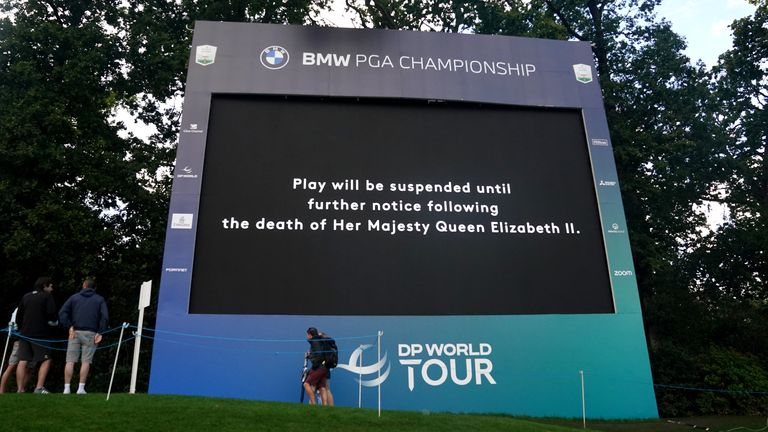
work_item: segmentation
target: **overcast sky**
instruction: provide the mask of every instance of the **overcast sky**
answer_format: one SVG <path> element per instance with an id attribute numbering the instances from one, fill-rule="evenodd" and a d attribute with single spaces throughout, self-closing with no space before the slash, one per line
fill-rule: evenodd
<path id="1" fill-rule="evenodd" d="M 719 55 L 731 48 L 731 33 L 728 26 L 733 20 L 751 15 L 756 9 L 745 0 L 665 0 L 657 10 L 658 15 L 665 18 L 672 23 L 673 30 L 686 38 L 688 45 L 686 52 L 693 62 L 702 59 L 708 67 L 715 64 Z"/>
<path id="2" fill-rule="evenodd" d="M 744 0 L 664 0 L 657 10 L 658 16 L 663 17 L 672 23 L 673 30 L 685 37 L 688 43 L 688 48 L 685 52 L 693 62 L 702 59 L 708 67 L 715 64 L 718 56 L 731 47 L 731 37 L 728 25 L 735 19 L 741 18 L 752 14 L 756 8 Z M 335 12 L 328 14 L 323 14 L 324 18 L 338 27 L 354 27 L 350 18 L 354 15 L 344 12 L 345 0 L 331 0 Z"/>

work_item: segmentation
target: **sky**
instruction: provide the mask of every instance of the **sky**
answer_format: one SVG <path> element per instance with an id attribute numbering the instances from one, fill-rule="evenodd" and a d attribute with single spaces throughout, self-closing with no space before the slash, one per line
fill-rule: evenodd
<path id="1" fill-rule="evenodd" d="M 752 14 L 756 8 L 745 0 L 665 0 L 657 9 L 657 14 L 671 22 L 673 30 L 685 38 L 688 46 L 685 52 L 693 63 L 701 59 L 709 68 L 716 64 L 718 56 L 732 47 L 730 25 L 735 20 Z M 709 228 L 715 230 L 724 223 L 728 216 L 727 208 L 711 201 L 698 209 L 706 215 Z"/>
<path id="2" fill-rule="evenodd" d="M 717 57 L 731 47 L 731 34 L 728 26 L 733 20 L 750 15 L 754 12 L 755 6 L 751 5 L 745 0 L 665 0 L 657 9 L 658 16 L 663 17 L 672 23 L 672 27 L 675 32 L 685 37 L 688 43 L 688 47 L 685 52 L 694 62 L 700 59 L 708 66 L 713 66 L 717 61 Z"/>
<path id="3" fill-rule="evenodd" d="M 693 63 L 701 59 L 708 66 L 713 66 L 717 61 L 717 57 L 731 47 L 731 35 L 728 26 L 733 20 L 751 15 L 756 8 L 745 0 L 663 0 L 661 5 L 657 9 L 658 16 L 663 17 L 672 23 L 673 30 L 687 39 L 688 47 L 685 51 Z M 338 27 L 354 27 L 352 18 L 354 15 L 344 11 L 345 5 L 345 0 L 332 0 L 333 13 L 322 15 L 328 22 Z"/>

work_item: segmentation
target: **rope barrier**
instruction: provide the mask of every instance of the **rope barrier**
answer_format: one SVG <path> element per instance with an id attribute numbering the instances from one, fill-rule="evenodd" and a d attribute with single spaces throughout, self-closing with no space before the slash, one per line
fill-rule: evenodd
<path id="1" fill-rule="evenodd" d="M 157 333 L 173 335 L 206 339 L 214 339 L 231 341 L 252 342 L 281 343 L 306 342 L 307 338 L 297 339 L 275 339 L 253 338 L 240 338 L 221 336 L 204 335 L 155 329 L 145 327 L 141 330 Z M 375 338 L 376 334 L 370 335 L 355 336 L 339 337 L 332 337 L 335 341 Z M 139 329 L 135 325 L 128 326 L 137 329 Z"/>
<path id="2" fill-rule="evenodd" d="M 643 381 L 623 379 L 619 377 L 608 377 L 598 373 L 589 375 L 595 377 L 609 378 L 615 381 L 644 385 L 651 385 L 659 389 L 664 389 L 742 395 L 748 395 L 763 396 L 768 395 L 768 391 L 718 389 L 669 384 L 660 384 Z M 197 334 L 155 329 L 146 327 L 141 330 L 160 334 L 228 342 L 281 343 L 306 343 L 308 339 L 278 339 L 256 338 L 243 338 Z M 251 348 L 231 348 L 201 344 L 142 334 L 141 338 L 206 349 L 243 352 L 267 355 L 304 355 L 307 351 L 267 351 Z M 27 337 L 9 327 L 0 329 L 0 333 L 10 333 L 14 336 L 40 346 L 59 351 L 67 351 L 66 347 L 60 348 L 49 344 L 67 343 L 69 339 L 43 339 Z M 519 373 L 514 375 L 527 379 L 545 378 L 572 379 L 570 375 L 564 374 L 542 373 L 531 374 Z M 356 336 L 332 337 L 336 341 L 368 339 L 376 338 L 377 334 Z M 117 346 L 120 342 L 116 342 L 108 345 L 100 345 L 94 349 L 103 350 Z M 103 335 L 118 331 L 123 326 L 118 326 L 99 333 Z M 348 349 L 339 349 L 338 353 L 350 353 L 358 347 Z M 134 331 L 134 336 L 124 339 L 123 343 L 135 340 L 137 336 Z M 127 327 L 138 329 L 134 324 Z"/>
<path id="3" fill-rule="evenodd" d="M 768 395 L 768 391 L 738 390 L 717 389 L 697 387 L 681 385 L 652 383 L 647 381 L 626 379 L 627 378 L 606 375 L 598 373 L 592 373 L 588 375 L 593 378 L 598 377 L 617 382 L 628 383 L 642 385 L 652 385 L 657 388 L 679 390 L 719 393 L 726 393 L 746 395 Z"/>
<path id="4" fill-rule="evenodd" d="M 23 336 L 22 334 L 16 331 L 11 331 L 11 335 L 30 341 L 34 342 L 51 343 L 63 343 L 68 341 L 68 339 L 55 339 L 57 340 L 49 339 L 42 339 Z M 102 336 L 120 329 L 122 327 L 120 326 L 113 328 L 100 333 Z M 8 331 L 8 327 L 2 331 Z"/>
<path id="5" fill-rule="evenodd" d="M 655 387 L 675 389 L 680 390 L 695 391 L 717 393 L 726 393 L 748 395 L 768 395 L 768 392 L 764 391 L 731 390 L 719 389 L 704 388 L 690 387 L 674 385 L 658 384 L 654 384 Z"/>
<path id="6" fill-rule="evenodd" d="M 159 337 L 155 337 L 143 334 L 140 337 L 151 340 L 156 340 L 169 343 L 199 348 L 225 351 L 240 352 L 248 352 L 258 354 L 281 355 L 305 355 L 307 350 L 301 351 L 267 351 L 251 348 L 231 348 L 216 346 L 197 344 L 191 342 L 181 341 Z M 349 349 L 338 349 L 337 352 L 342 353 L 352 353 L 357 347 Z M 332 351 L 315 351 L 318 353 L 330 352 Z"/>
<path id="7" fill-rule="evenodd" d="M 26 340 L 35 345 L 45 347 L 57 351 L 62 351 L 66 352 L 68 349 L 67 347 L 61 348 L 45 344 L 46 341 L 42 341 L 26 337 L 20 334 L 14 334 L 13 334 L 21 339 Z M 117 342 L 109 345 L 103 345 L 99 344 L 95 349 L 96 351 L 110 348 L 117 345 L 119 343 Z M 122 340 L 125 342 L 135 339 L 135 336 Z"/>

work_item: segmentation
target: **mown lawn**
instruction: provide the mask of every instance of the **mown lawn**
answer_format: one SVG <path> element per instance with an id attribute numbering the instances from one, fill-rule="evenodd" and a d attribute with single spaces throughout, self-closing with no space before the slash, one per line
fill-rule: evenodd
<path id="1" fill-rule="evenodd" d="M 74 431 L 185 431 L 225 432 L 252 431 L 299 431 L 303 432 L 390 431 L 441 432 L 445 431 L 566 432 L 583 431 L 581 420 L 555 419 L 524 419 L 501 415 L 454 414 L 439 413 L 423 414 L 419 412 L 383 411 L 381 419 L 374 410 L 338 407 L 326 408 L 295 404 L 198 397 L 115 394 L 106 402 L 104 394 L 70 395 L 0 394 L 0 432 L 11 431 L 57 432 Z M 692 431 L 697 430 L 726 431 L 741 427 L 755 430 L 766 428 L 766 417 L 715 416 L 669 420 L 663 419 L 647 421 L 588 421 L 586 431 L 627 432 Z"/>
<path id="2" fill-rule="evenodd" d="M 106 402 L 104 394 L 69 395 L 1 394 L 0 399 L 0 431 L 49 431 L 53 432 L 76 431 L 197 431 L 216 432 L 259 431 L 300 431 L 304 432 L 327 431 L 339 432 L 350 431 L 435 431 L 518 431 L 523 432 L 583 430 L 502 416 L 435 414 L 426 415 L 418 412 L 384 411 L 380 419 L 375 411 L 341 407 L 327 408 L 295 404 L 194 397 L 115 394 Z"/>

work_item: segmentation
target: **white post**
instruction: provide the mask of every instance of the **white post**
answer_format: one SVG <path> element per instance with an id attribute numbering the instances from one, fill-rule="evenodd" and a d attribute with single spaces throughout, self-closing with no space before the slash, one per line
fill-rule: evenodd
<path id="1" fill-rule="evenodd" d="M 363 354 L 362 345 L 359 346 L 360 351 L 359 366 L 359 387 L 358 392 L 359 390 L 358 401 L 358 408 L 361 408 L 362 394 L 362 366 L 363 362 L 362 358 Z"/>
<path id="2" fill-rule="evenodd" d="M 583 428 L 586 429 L 586 420 L 585 399 L 585 393 L 584 374 L 583 370 L 580 370 L 581 385 L 582 407 Z"/>
<path id="3" fill-rule="evenodd" d="M 0 360 L 0 374 L 4 373 L 3 372 L 4 366 L 4 362 L 6 357 L 10 339 L 11 334 L 13 326 L 13 322 L 9 322 L 8 329 L 8 333 L 7 337 L 3 354 L 2 360 Z"/>
<path id="4" fill-rule="evenodd" d="M 129 394 L 135 394 L 138 369 L 139 358 L 143 324 L 144 310 L 150 304 L 151 285 L 151 281 L 147 281 L 142 284 L 141 289 L 139 302 L 138 306 L 139 314 L 137 329 L 134 345 L 134 351 Z"/>
<path id="5" fill-rule="evenodd" d="M 4 367 L 4 363 L 6 356 L 11 335 L 12 332 L 16 326 L 16 319 L 18 308 L 16 308 L 12 313 L 10 320 L 8 324 L 8 333 L 6 341 L 2 359 L 0 362 L 0 374 L 2 374 Z"/>
<path id="6" fill-rule="evenodd" d="M 381 381 L 380 379 L 381 375 L 381 371 L 379 367 L 378 374 L 378 417 L 381 417 Z M 379 330 L 377 336 L 377 342 L 378 358 L 377 365 L 381 360 L 381 336 L 383 335 L 383 331 Z"/>
<path id="7" fill-rule="evenodd" d="M 118 343 L 114 361 L 113 368 L 107 394 L 106 400 L 108 401 L 110 397 L 115 373 L 122 341 L 124 332 L 124 330 L 128 325 L 128 323 L 124 322 L 121 327 L 120 335 Z"/>

